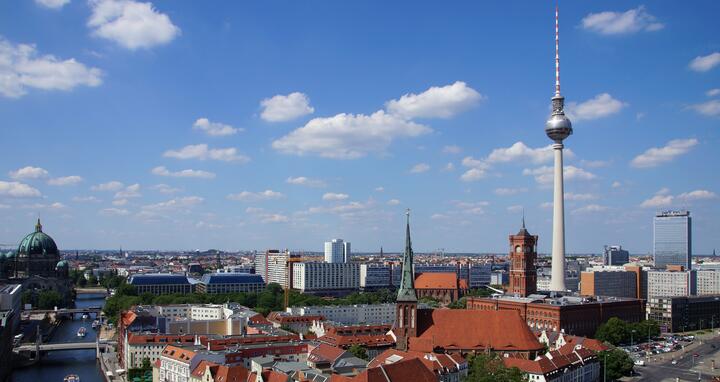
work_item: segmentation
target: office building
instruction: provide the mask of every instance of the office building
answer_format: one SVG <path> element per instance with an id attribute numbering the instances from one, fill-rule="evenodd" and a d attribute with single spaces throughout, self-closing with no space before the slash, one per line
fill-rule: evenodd
<path id="1" fill-rule="evenodd" d="M 331 241 L 325 242 L 324 247 L 324 261 L 327 263 L 349 263 L 351 256 L 351 246 L 349 242 L 346 242 L 341 239 L 334 239 Z"/>
<path id="2" fill-rule="evenodd" d="M 720 295 L 720 271 L 712 270 L 697 270 L 697 295 Z"/>
<path id="3" fill-rule="evenodd" d="M 387 303 L 385 304 L 369 304 L 347 305 L 309 306 L 290 307 L 286 308 L 286 312 L 295 316 L 322 316 L 326 320 L 345 325 L 370 324 L 392 324 L 395 319 L 395 304 Z"/>
<path id="4" fill-rule="evenodd" d="M 213 294 L 220 293 L 237 293 L 239 292 L 254 293 L 262 291 L 265 287 L 265 283 L 260 275 L 244 273 L 211 273 L 203 275 L 196 287 L 197 292 Z"/>
<path id="5" fill-rule="evenodd" d="M 622 267 L 618 266 L 597 266 L 586 270 L 581 273 L 580 284 L 580 294 L 584 296 L 598 296 L 615 297 L 638 298 L 637 281 L 637 274 Z"/>
<path id="6" fill-rule="evenodd" d="M 666 211 L 656 214 L 654 220 L 654 264 L 656 268 L 664 268 L 668 265 L 677 265 L 684 266 L 687 270 L 691 269 L 692 245 L 692 234 L 691 218 L 689 211 Z"/>
<path id="7" fill-rule="evenodd" d="M 155 295 L 168 294 L 186 294 L 194 292 L 195 280 L 189 279 L 186 275 L 178 274 L 136 274 L 129 277 L 128 284 L 135 287 L 137 294 L 150 293 Z"/>
<path id="8" fill-rule="evenodd" d="M 360 264 L 356 263 L 296 262 L 292 264 L 292 283 L 291 287 L 304 293 L 307 292 L 340 291 L 359 290 L 360 286 Z"/>
<path id="9" fill-rule="evenodd" d="M 720 322 L 720 295 L 712 296 L 685 296 L 663 297 L 655 297 L 648 299 L 647 308 L 647 318 L 658 322 L 662 332 L 679 332 L 706 329 L 714 329 Z"/>
<path id="10" fill-rule="evenodd" d="M 296 255 L 291 255 L 288 250 L 283 251 L 277 250 L 267 250 L 264 254 L 255 254 L 255 273 L 262 277 L 266 284 L 276 283 L 284 287 L 289 286 L 288 280 L 289 282 L 290 264 L 292 262 L 301 259 Z"/>
<path id="11" fill-rule="evenodd" d="M 360 288 L 367 290 L 387 288 L 391 287 L 391 268 L 389 265 L 377 264 L 369 264 L 365 263 L 360 265 Z"/>
<path id="12" fill-rule="evenodd" d="M 691 296 L 696 294 L 697 282 L 697 272 L 693 270 L 689 271 L 685 270 L 681 267 L 676 270 L 652 270 L 647 272 L 647 300 L 658 297 Z"/>
<path id="13" fill-rule="evenodd" d="M 621 246 L 605 246 L 604 251 L 603 264 L 607 266 L 621 266 L 629 262 L 629 253 L 627 250 L 623 250 Z"/>

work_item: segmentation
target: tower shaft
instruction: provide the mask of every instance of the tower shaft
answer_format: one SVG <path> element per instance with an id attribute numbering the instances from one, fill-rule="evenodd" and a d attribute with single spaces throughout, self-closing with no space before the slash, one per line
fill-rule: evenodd
<path id="1" fill-rule="evenodd" d="M 564 213 L 564 191 L 563 168 L 563 143 L 556 143 L 553 145 L 554 155 L 554 188 L 553 211 L 553 232 L 552 255 L 552 268 L 550 288 L 551 291 L 562 292 L 566 292 L 565 279 L 565 236 Z"/>

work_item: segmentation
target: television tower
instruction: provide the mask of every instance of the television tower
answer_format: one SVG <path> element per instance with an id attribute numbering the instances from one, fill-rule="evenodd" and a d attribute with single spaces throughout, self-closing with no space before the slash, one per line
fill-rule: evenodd
<path id="1" fill-rule="evenodd" d="M 554 184 L 553 217 L 552 269 L 551 276 L 550 290 L 556 292 L 563 292 L 567 290 L 565 283 L 565 251 L 564 198 L 563 167 L 563 142 L 573 131 L 571 121 L 564 115 L 564 98 L 561 94 L 560 89 L 559 33 L 559 11 L 556 5 L 555 22 L 555 72 L 556 76 L 555 83 L 555 94 L 552 98 L 552 113 L 546 124 L 545 131 L 548 137 L 553 140 L 554 162 Z"/>

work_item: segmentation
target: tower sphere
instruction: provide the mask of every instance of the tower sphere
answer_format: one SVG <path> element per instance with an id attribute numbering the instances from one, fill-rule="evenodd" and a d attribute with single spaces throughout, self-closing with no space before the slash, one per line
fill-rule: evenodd
<path id="1" fill-rule="evenodd" d="M 564 97 L 560 96 L 557 96 L 552 98 L 553 108 L 553 112 L 549 119 L 546 122 L 545 132 L 549 138 L 558 143 L 562 142 L 566 138 L 571 135 L 573 131 L 571 122 L 564 113 L 563 106 Z"/>

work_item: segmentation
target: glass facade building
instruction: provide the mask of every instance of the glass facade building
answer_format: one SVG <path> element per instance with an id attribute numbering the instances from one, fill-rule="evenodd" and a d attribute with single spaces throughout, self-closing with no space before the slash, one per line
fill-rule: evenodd
<path id="1" fill-rule="evenodd" d="M 689 211 L 665 211 L 657 214 L 654 219 L 654 262 L 656 268 L 664 268 L 668 265 L 683 265 L 687 270 L 691 269 L 691 219 Z"/>

